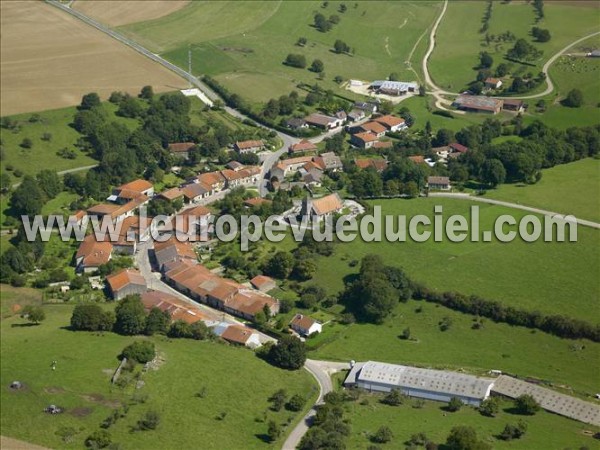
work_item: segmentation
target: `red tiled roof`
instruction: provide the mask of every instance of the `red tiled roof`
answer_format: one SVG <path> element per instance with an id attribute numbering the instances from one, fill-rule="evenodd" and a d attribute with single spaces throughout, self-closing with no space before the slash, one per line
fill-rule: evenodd
<path id="1" fill-rule="evenodd" d="M 353 137 L 362 141 L 365 143 L 370 142 L 377 141 L 378 139 L 376 135 L 370 132 L 364 132 L 362 133 L 358 133 L 353 136 Z"/>
<path id="2" fill-rule="evenodd" d="M 250 280 L 250 283 L 256 288 L 260 290 L 260 289 L 266 285 L 270 285 L 271 284 L 276 285 L 276 284 L 275 280 L 267 276 L 261 275 L 259 275 Z"/>
<path id="3" fill-rule="evenodd" d="M 90 234 L 84 238 L 80 245 L 76 254 L 76 260 L 83 258 L 82 263 L 84 267 L 97 267 L 108 262 L 110 259 L 113 248 L 113 246 L 109 241 L 101 242 L 97 241 L 94 234 Z"/>
<path id="4" fill-rule="evenodd" d="M 448 146 L 458 152 L 463 153 L 467 152 L 469 148 L 459 143 L 452 143 Z"/>
<path id="5" fill-rule="evenodd" d="M 313 319 L 307 316 L 300 314 L 296 314 L 290 323 L 290 324 L 293 328 L 295 327 L 304 330 L 309 330 L 312 325 L 316 323 L 316 320 Z"/>
<path id="6" fill-rule="evenodd" d="M 141 193 L 153 187 L 152 183 L 146 180 L 138 179 L 131 182 L 122 185 L 115 189 L 121 191 L 126 190 L 133 191 Z"/>
<path id="7" fill-rule="evenodd" d="M 263 141 L 261 140 L 247 140 L 245 141 L 239 141 L 235 143 L 236 147 L 239 149 L 246 149 L 250 148 L 263 147 L 264 145 Z"/>
<path id="8" fill-rule="evenodd" d="M 389 148 L 393 147 L 393 143 L 390 141 L 377 141 L 373 146 L 374 148 L 381 149 Z"/>
<path id="9" fill-rule="evenodd" d="M 311 142 L 305 139 L 304 139 L 299 142 L 290 146 L 289 149 L 292 153 L 302 152 L 309 151 L 313 151 L 317 149 L 317 146 Z"/>
<path id="10" fill-rule="evenodd" d="M 164 191 L 157 195 L 170 201 L 171 201 L 181 197 L 184 195 L 182 190 L 180 188 L 176 187 Z"/>
<path id="11" fill-rule="evenodd" d="M 245 345 L 252 335 L 253 331 L 247 327 L 235 325 L 229 325 L 221 335 L 221 339 L 222 338 L 228 341 Z"/>
<path id="12" fill-rule="evenodd" d="M 171 152 L 176 153 L 183 153 L 187 152 L 193 148 L 196 144 L 192 142 L 186 142 L 182 143 L 169 143 L 168 148 Z"/>
<path id="13" fill-rule="evenodd" d="M 130 284 L 134 284 L 139 285 L 146 286 L 145 279 L 138 270 L 132 269 L 123 269 L 115 274 L 107 275 L 106 280 L 110 287 L 112 292 L 116 292 L 121 289 Z"/>
<path id="14" fill-rule="evenodd" d="M 315 211 L 318 215 L 322 215 L 336 211 L 343 207 L 343 203 L 337 193 L 335 193 L 316 199 L 312 199 L 312 206 Z"/>
<path id="15" fill-rule="evenodd" d="M 370 131 L 377 134 L 384 133 L 385 133 L 388 129 L 381 124 L 375 121 L 371 121 L 361 125 L 360 126 L 363 130 Z"/>
<path id="16" fill-rule="evenodd" d="M 389 128 L 403 124 L 406 121 L 402 118 L 399 118 L 392 115 L 385 115 L 374 119 L 373 120 Z"/>
<path id="17" fill-rule="evenodd" d="M 273 202 L 270 200 L 258 197 L 254 198 L 246 199 L 244 202 L 245 205 L 250 207 L 254 207 L 259 206 L 265 204 L 270 204 Z"/>
<path id="18" fill-rule="evenodd" d="M 414 155 L 416 156 L 409 156 L 408 159 L 409 159 L 415 163 L 418 164 L 424 164 L 425 162 L 424 157 L 419 155 Z"/>

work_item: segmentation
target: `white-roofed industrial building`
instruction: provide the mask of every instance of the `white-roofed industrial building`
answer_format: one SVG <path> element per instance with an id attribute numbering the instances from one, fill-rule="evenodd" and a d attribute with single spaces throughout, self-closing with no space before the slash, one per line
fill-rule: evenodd
<path id="1" fill-rule="evenodd" d="M 452 372 L 412 367 L 378 362 L 369 361 L 364 363 L 355 363 L 344 383 L 348 387 L 357 387 L 376 392 L 389 392 L 396 389 L 408 396 L 438 401 L 448 402 L 455 396 L 466 404 L 477 406 L 485 399 L 489 397 L 494 381 L 493 379 L 484 378 Z"/>
<path id="2" fill-rule="evenodd" d="M 546 388 L 502 374 L 495 382 L 492 391 L 495 394 L 499 394 L 511 398 L 516 398 L 522 395 L 527 394 L 533 396 L 543 409 L 564 416 L 586 423 L 600 426 L 600 405 L 585 401 L 578 398 L 556 392 L 550 389 Z"/>

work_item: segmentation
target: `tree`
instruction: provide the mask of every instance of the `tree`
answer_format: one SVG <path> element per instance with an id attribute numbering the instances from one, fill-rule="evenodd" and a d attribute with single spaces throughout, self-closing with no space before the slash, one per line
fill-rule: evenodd
<path id="1" fill-rule="evenodd" d="M 577 108 L 583 105 L 583 94 L 581 90 L 577 89 L 572 89 L 567 95 L 567 96 L 563 101 L 563 105 L 570 107 Z"/>
<path id="2" fill-rule="evenodd" d="M 166 334 L 171 318 L 169 313 L 166 311 L 161 311 L 158 307 L 153 307 L 150 311 L 148 316 L 145 321 L 145 329 L 144 331 L 146 335 L 161 334 Z"/>
<path id="3" fill-rule="evenodd" d="M 302 396 L 299 394 L 294 394 L 288 401 L 285 405 L 285 408 L 291 411 L 301 411 L 306 403 L 306 399 Z"/>
<path id="4" fill-rule="evenodd" d="M 52 170 L 47 169 L 43 169 L 37 174 L 36 179 L 41 189 L 45 194 L 48 199 L 55 198 L 62 190 L 63 186 L 60 178 L 56 172 Z"/>
<path id="5" fill-rule="evenodd" d="M 299 281 L 305 281 L 311 279 L 316 271 L 317 267 L 314 261 L 307 259 L 303 260 L 297 260 L 294 264 L 293 269 L 290 276 Z"/>
<path id="6" fill-rule="evenodd" d="M 527 415 L 534 415 L 538 410 L 539 412 L 540 407 L 538 403 L 534 398 L 534 397 L 528 394 L 523 394 L 515 399 L 514 403 L 516 411 L 520 414 Z"/>
<path id="7" fill-rule="evenodd" d="M 285 404 L 287 399 L 287 394 L 285 390 L 284 389 L 280 389 L 274 393 L 269 399 L 269 401 L 272 404 L 271 409 L 274 411 L 281 411 Z"/>
<path id="8" fill-rule="evenodd" d="M 332 23 L 328 20 L 326 18 L 323 14 L 319 13 L 317 13 L 314 17 L 314 25 L 319 31 L 324 33 L 332 29 Z"/>
<path id="9" fill-rule="evenodd" d="M 334 46 L 334 51 L 339 54 L 344 53 L 346 53 L 350 51 L 350 47 L 343 41 L 339 39 L 335 41 Z"/>
<path id="10" fill-rule="evenodd" d="M 141 364 L 144 364 L 154 359 L 156 353 L 154 343 L 149 341 L 137 341 L 124 348 L 121 355 L 129 360 L 135 361 Z"/>
<path id="11" fill-rule="evenodd" d="M 522 437 L 526 433 L 527 429 L 527 425 L 524 421 L 520 420 L 516 425 L 512 424 L 507 424 L 502 432 L 499 437 L 503 440 L 507 440 L 518 439 Z"/>
<path id="12" fill-rule="evenodd" d="M 388 426 L 381 426 L 377 431 L 371 438 L 372 441 L 378 443 L 386 443 L 392 440 L 393 436 L 393 434 L 391 430 Z"/>
<path id="13" fill-rule="evenodd" d="M 292 67 L 303 68 L 305 68 L 307 64 L 305 55 L 295 54 L 288 54 L 284 63 L 285 64 Z"/>
<path id="14" fill-rule="evenodd" d="M 339 16 L 337 15 L 330 15 L 329 19 L 327 20 L 332 24 L 338 24 L 340 21 L 341 20 Z"/>
<path id="15" fill-rule="evenodd" d="M 148 85 L 142 88 L 140 93 L 139 96 L 140 98 L 148 100 L 152 100 L 154 96 L 154 94 L 152 86 Z"/>
<path id="16" fill-rule="evenodd" d="M 115 309 L 116 320 L 115 323 L 115 331 L 120 334 L 129 335 L 141 334 L 144 331 L 146 315 L 140 296 L 136 294 L 127 296 L 121 300 Z"/>
<path id="17" fill-rule="evenodd" d="M 484 163 L 481 170 L 481 180 L 495 188 L 498 185 L 504 183 L 506 176 L 506 171 L 501 161 L 497 159 L 487 159 Z"/>
<path id="18" fill-rule="evenodd" d="M 278 342 L 270 348 L 267 357 L 270 363 L 278 367 L 290 370 L 297 370 L 301 368 L 306 360 L 306 348 L 304 342 L 293 336 L 283 336 Z"/>
<path id="19" fill-rule="evenodd" d="M 464 404 L 463 403 L 458 397 L 452 397 L 449 402 L 446 409 L 451 412 L 455 412 L 459 411 Z"/>
<path id="20" fill-rule="evenodd" d="M 160 422 L 160 417 L 158 413 L 154 411 L 148 411 L 137 421 L 137 429 L 142 431 L 149 430 L 155 430 L 158 426 Z"/>
<path id="21" fill-rule="evenodd" d="M 497 67 L 495 73 L 496 77 L 503 77 L 509 74 L 510 72 L 510 67 L 508 64 L 504 63 L 500 63 Z"/>
<path id="22" fill-rule="evenodd" d="M 546 29 L 542 29 L 538 27 L 533 27 L 531 31 L 534 38 L 539 42 L 548 42 L 551 38 L 550 32 Z"/>
<path id="23" fill-rule="evenodd" d="M 297 39 L 296 45 L 304 47 L 307 43 L 307 39 L 305 37 L 301 37 Z"/>
<path id="24" fill-rule="evenodd" d="M 486 443 L 479 441 L 476 432 L 472 427 L 466 426 L 457 426 L 452 428 L 448 437 L 447 436 L 446 445 L 449 450 L 486 450 L 490 448 Z"/>
<path id="25" fill-rule="evenodd" d="M 100 449 L 109 447 L 112 443 L 112 439 L 110 433 L 105 430 L 96 430 L 90 435 L 86 438 L 85 442 L 85 446 L 92 449 Z"/>
<path id="26" fill-rule="evenodd" d="M 424 97 L 426 94 L 426 89 L 425 85 L 420 85 L 419 88 L 419 95 L 420 97 Z"/>
<path id="27" fill-rule="evenodd" d="M 40 214 L 45 201 L 44 193 L 34 178 L 28 175 L 24 177 L 23 181 L 21 183 L 13 192 L 11 196 L 11 205 L 16 215 L 26 215 L 30 217 Z"/>
<path id="28" fill-rule="evenodd" d="M 191 325 L 186 322 L 182 320 L 175 320 L 169 328 L 167 335 L 172 338 L 192 338 L 192 332 Z"/>
<path id="29" fill-rule="evenodd" d="M 82 303 L 76 305 L 73 311 L 70 322 L 71 328 L 75 330 L 92 331 L 108 331 L 112 329 L 115 321 L 115 314 L 111 311 L 105 311 L 97 304 L 80 304 Z"/>
<path id="30" fill-rule="evenodd" d="M 93 92 L 87 94 L 82 97 L 82 99 L 81 103 L 79 107 L 80 110 L 90 110 L 101 105 L 101 102 L 99 97 L 97 93 Z"/>
<path id="31" fill-rule="evenodd" d="M 347 11 L 347 7 L 345 3 L 341 3 L 339 6 L 339 12 L 341 13 L 345 13 Z"/>
<path id="32" fill-rule="evenodd" d="M 293 256 L 289 253 L 285 252 L 278 252 L 270 258 L 267 262 L 265 266 L 264 270 L 267 275 L 272 276 L 276 278 L 283 279 L 287 278 L 290 274 L 294 265 L 294 260 Z"/>
<path id="33" fill-rule="evenodd" d="M 324 71 L 324 63 L 319 59 L 315 59 L 312 63 L 310 69 L 310 70 L 314 72 L 319 73 Z"/>
<path id="34" fill-rule="evenodd" d="M 33 305 L 26 305 L 23 309 L 21 313 L 21 317 L 26 319 L 30 322 L 34 324 L 38 324 L 45 319 L 45 313 L 41 306 Z"/>
<path id="35" fill-rule="evenodd" d="M 404 397 L 400 390 L 396 389 L 392 389 L 381 401 L 381 403 L 391 406 L 398 406 L 403 404 L 404 402 Z"/>
<path id="36" fill-rule="evenodd" d="M 280 427 L 275 421 L 271 420 L 272 421 L 269 421 L 267 434 L 269 438 L 270 441 L 273 442 L 279 437 L 281 433 L 281 429 Z"/>
<path id="37" fill-rule="evenodd" d="M 9 191 L 12 185 L 12 178 L 8 172 L 3 171 L 0 175 L 0 192 L 5 193 Z"/>
<path id="38" fill-rule="evenodd" d="M 208 326 L 202 321 L 197 321 L 191 325 L 190 329 L 191 333 L 191 338 L 197 340 L 205 340 L 211 338 L 212 332 Z"/>
<path id="39" fill-rule="evenodd" d="M 27 149 L 31 149 L 33 145 L 33 141 L 29 138 L 24 138 L 21 143 L 20 146 L 23 148 Z"/>
<path id="40" fill-rule="evenodd" d="M 481 52 L 480 55 L 480 67 L 483 68 L 487 68 L 485 69 L 492 67 L 493 63 L 493 59 L 491 55 L 489 53 L 485 52 Z"/>
<path id="41" fill-rule="evenodd" d="M 408 327 L 404 329 L 401 335 L 401 339 L 405 340 L 409 340 L 411 336 L 411 331 L 409 327 Z"/>
<path id="42" fill-rule="evenodd" d="M 482 402 L 479 407 L 479 410 L 482 415 L 490 417 L 495 417 L 498 412 L 500 407 L 500 403 L 497 397 L 489 397 Z"/>

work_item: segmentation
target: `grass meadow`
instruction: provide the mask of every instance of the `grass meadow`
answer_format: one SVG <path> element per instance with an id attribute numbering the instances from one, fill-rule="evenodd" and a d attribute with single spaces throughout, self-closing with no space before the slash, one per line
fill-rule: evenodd
<path id="1" fill-rule="evenodd" d="M 325 63 L 325 80 L 319 81 L 325 88 L 339 89 L 333 81 L 334 76 L 371 80 L 384 78 L 396 71 L 402 79 L 413 80 L 417 77 L 405 63 L 421 35 L 433 22 L 439 11 L 440 3 L 428 2 L 365 2 L 349 3 L 346 13 L 338 12 L 339 3 L 332 3 L 326 8 L 321 7 L 322 2 L 285 2 L 254 2 L 250 4 L 239 4 L 194 2 L 182 10 L 161 19 L 125 26 L 121 30 L 181 67 L 187 67 L 188 49 L 191 43 L 194 73 L 202 73 L 214 76 L 227 87 L 254 102 L 261 102 L 288 92 L 299 82 L 316 83 L 317 75 L 307 70 L 288 67 L 281 64 L 288 53 L 300 53 L 305 55 L 309 65 L 316 57 Z M 319 12 L 327 16 L 338 15 L 342 21 L 326 33 L 321 33 L 312 26 L 314 15 Z M 332 53 L 333 43 L 339 38 L 355 49 L 354 56 Z M 417 56 L 425 46 L 425 37 L 414 53 L 413 67 L 419 66 Z M 294 45 L 299 37 L 307 37 L 308 43 L 304 48 Z M 231 30 L 222 26 L 226 23 L 237 23 Z"/>
<path id="2" fill-rule="evenodd" d="M 544 170 L 542 179 L 534 185 L 518 184 L 503 184 L 496 189 L 487 191 L 485 195 L 487 197 L 519 203 L 524 205 L 537 207 L 565 214 L 572 214 L 579 218 L 600 222 L 600 206 L 596 195 L 600 190 L 600 160 L 589 158 Z"/>
<path id="3" fill-rule="evenodd" d="M 363 393 L 358 401 L 348 403 L 346 416 L 351 421 L 352 433 L 347 441 L 349 449 L 365 449 L 371 444 L 369 436 L 375 433 L 382 425 L 386 425 L 392 430 L 393 439 L 381 448 L 402 448 L 414 433 L 424 432 L 428 438 L 439 444 L 444 443 L 452 427 L 462 425 L 470 426 L 475 429 L 480 440 L 488 443 L 495 449 L 541 450 L 571 448 L 594 448 L 594 439 L 588 432 L 598 432 L 597 427 L 590 426 L 543 411 L 539 412 L 534 416 L 520 416 L 510 412 L 512 402 L 502 401 L 500 413 L 494 418 L 485 417 L 472 407 L 463 407 L 459 412 L 449 413 L 442 410 L 443 404 L 426 400 L 421 408 L 415 408 L 416 400 L 410 400 L 405 404 L 398 407 L 389 406 L 379 403 L 380 395 Z M 524 420 L 528 427 L 525 436 L 518 440 L 504 441 L 497 438 L 507 423 L 515 424 L 520 420 Z"/>
<path id="4" fill-rule="evenodd" d="M 578 230 L 578 242 L 549 243 L 541 242 L 528 243 L 518 240 L 509 243 L 489 242 L 470 242 L 454 243 L 449 241 L 416 243 L 409 239 L 405 242 L 387 243 L 384 237 L 382 242 L 365 242 L 360 239 L 337 246 L 334 257 L 317 259 L 317 271 L 313 280 L 334 294 L 342 289 L 344 276 L 356 271 L 349 263 L 371 253 L 379 254 L 386 263 L 403 267 L 413 279 L 439 290 L 453 290 L 467 294 L 474 294 L 528 310 L 537 310 L 550 314 L 563 314 L 576 318 L 598 322 L 599 315 L 597 274 L 600 268 L 600 259 L 596 251 L 600 237 L 597 230 L 579 226 Z M 413 215 L 422 214 L 432 217 L 434 205 L 443 205 L 443 218 L 457 213 L 469 217 L 471 202 L 453 199 L 422 198 L 413 200 L 379 200 L 370 204 L 382 206 L 382 215 L 407 215 L 408 221 Z M 500 214 L 511 214 L 518 220 L 525 212 L 494 205 L 480 204 L 480 230 L 493 230 L 493 222 Z"/>
<path id="5" fill-rule="evenodd" d="M 109 429 L 113 440 L 126 449 L 191 448 L 200 445 L 204 448 L 239 448 L 258 449 L 271 447 L 264 440 L 269 419 L 284 425 L 297 422 L 301 413 L 269 411 L 268 398 L 278 389 L 283 388 L 291 395 L 299 393 L 313 401 L 318 389 L 306 371 L 289 372 L 274 368 L 256 357 L 250 350 L 217 343 L 188 340 L 170 340 L 163 337 L 125 337 L 110 333 L 73 332 L 66 329 L 72 309 L 69 305 L 48 305 L 44 307 L 47 319 L 39 326 L 24 326 L 24 321 L 17 316 L 2 320 L 1 335 L 1 424 L 4 435 L 53 448 L 81 448 L 84 440 L 117 406 L 131 404 L 128 414 Z M 157 370 L 150 370 L 142 376 L 143 387 L 136 389 L 132 386 L 121 388 L 111 385 L 110 379 L 119 362 L 117 356 L 124 347 L 137 339 L 151 339 L 155 343 L 162 362 Z M 148 410 L 158 411 L 161 423 L 155 431 L 131 432 L 130 428 Z M 54 433 L 62 427 L 73 427 L 78 431 L 72 443 L 66 444 Z M 41 411 L 50 404 L 55 404 L 67 409 L 62 415 L 47 415 Z M 26 385 L 22 391 L 11 391 L 7 385 L 17 379 Z M 133 397 L 147 397 L 143 403 L 132 404 Z M 49 366 L 54 359 L 58 368 L 53 372 Z M 204 388 L 207 394 L 202 398 L 195 395 Z M 2 303 L 11 300 L 11 293 L 5 300 L 3 287 Z M 220 421 L 217 417 L 223 413 L 225 417 Z M 274 444 L 282 445 L 283 438 Z"/>
<path id="6" fill-rule="evenodd" d="M 480 33 L 486 2 L 455 1 L 449 3 L 446 13 L 438 29 L 436 39 L 436 47 L 430 58 L 429 68 L 433 79 L 440 87 L 457 91 L 476 78 L 476 67 L 479 62 L 479 52 L 488 51 L 494 59 L 494 68 L 504 60 L 504 56 L 513 43 L 483 45 L 485 33 Z M 513 72 L 531 72 L 535 74 L 540 71 L 545 61 L 562 48 L 581 37 L 598 30 L 598 13 L 594 2 L 588 2 L 589 6 L 570 5 L 566 2 L 548 2 L 544 4 L 544 19 L 536 23 L 536 17 L 532 4 L 527 2 L 494 2 L 488 31 L 489 35 L 497 35 L 509 30 L 518 38 L 525 38 L 531 42 L 530 30 L 534 26 L 549 29 L 552 36 L 550 42 L 533 44 L 543 52 L 543 56 L 532 65 L 513 64 Z"/>

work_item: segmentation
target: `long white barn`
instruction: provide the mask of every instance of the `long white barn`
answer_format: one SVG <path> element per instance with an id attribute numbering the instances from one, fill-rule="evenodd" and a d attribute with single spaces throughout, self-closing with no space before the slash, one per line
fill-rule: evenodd
<path id="1" fill-rule="evenodd" d="M 382 392 L 389 392 L 394 389 L 399 389 L 404 395 L 432 400 L 447 402 L 453 397 L 459 398 L 463 403 L 478 406 L 484 399 L 488 398 L 494 383 L 494 379 L 483 378 L 454 372 L 426 369 L 378 362 L 369 361 L 364 363 L 355 363 L 343 385 L 350 387 L 355 386 L 371 391 Z"/>

